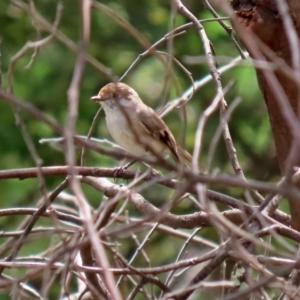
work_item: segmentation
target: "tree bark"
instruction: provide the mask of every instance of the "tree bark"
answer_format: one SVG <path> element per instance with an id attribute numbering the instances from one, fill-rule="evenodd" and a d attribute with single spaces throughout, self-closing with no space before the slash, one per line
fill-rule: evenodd
<path id="1" fill-rule="evenodd" d="M 232 0 L 231 4 L 235 12 L 233 23 L 236 30 L 245 44 L 252 58 L 257 59 L 265 59 L 278 67 L 273 71 L 256 68 L 258 82 L 266 103 L 273 134 L 280 168 L 282 175 L 287 175 L 287 163 L 291 158 L 290 153 L 295 141 L 295 136 L 298 126 L 299 86 L 293 72 L 297 72 L 297 63 L 295 51 L 299 51 L 300 24 L 300 1 L 290 0 L 282 1 L 288 5 L 288 17 L 291 17 L 290 27 L 287 26 L 287 16 L 282 14 L 280 9 L 278 8 L 276 0 Z M 293 228 L 300 231 L 300 199 L 288 199 L 289 203 Z M 298 166 L 300 161 L 299 145 L 293 155 L 293 166 Z M 285 93 L 281 95 L 280 90 Z M 295 48 L 291 45 L 297 45 Z"/>

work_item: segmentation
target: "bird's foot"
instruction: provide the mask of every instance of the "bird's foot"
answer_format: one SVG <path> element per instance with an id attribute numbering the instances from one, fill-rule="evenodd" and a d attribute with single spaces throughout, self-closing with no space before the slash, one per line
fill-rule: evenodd
<path id="1" fill-rule="evenodd" d="M 137 161 L 133 161 L 129 163 L 115 168 L 114 173 L 114 179 L 115 181 L 117 177 L 125 171 L 132 165 Z"/>

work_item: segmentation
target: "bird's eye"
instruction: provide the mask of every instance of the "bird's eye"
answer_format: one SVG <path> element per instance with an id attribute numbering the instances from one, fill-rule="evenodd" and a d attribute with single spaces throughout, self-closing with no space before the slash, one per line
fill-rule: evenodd
<path id="1" fill-rule="evenodd" d="M 113 93 L 112 96 L 113 98 L 117 98 L 117 93 Z"/>

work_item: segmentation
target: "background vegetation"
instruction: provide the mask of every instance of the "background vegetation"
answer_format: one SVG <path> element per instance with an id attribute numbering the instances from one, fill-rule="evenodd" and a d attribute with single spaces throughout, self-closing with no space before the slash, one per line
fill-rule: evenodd
<path id="1" fill-rule="evenodd" d="M 2 89 L 31 104 L 62 125 L 66 125 L 68 113 L 68 92 L 76 63 L 77 50 L 82 34 L 81 2 L 72 0 L 54 1 L 33 1 L 5 0 L 0 2 L 0 16 Z M 176 12 L 170 1 L 107 0 L 95 3 L 91 11 L 91 30 L 86 52 L 90 59 L 86 62 L 79 90 L 79 103 L 75 129 L 76 134 L 86 136 L 99 106 L 88 100 L 105 84 L 121 77 L 141 54 L 171 30 L 189 22 L 185 16 Z M 246 177 L 267 182 L 277 182 L 279 174 L 269 121 L 262 95 L 258 89 L 255 71 L 249 59 L 221 74 L 223 87 L 230 86 L 225 98 L 229 107 L 239 99 L 238 105 L 233 110 L 228 123 L 238 158 Z M 43 166 L 53 166 L 66 165 L 64 144 L 44 141 L 60 136 L 50 126 L 0 99 L 0 169 L 5 170 L 35 167 L 36 163 L 24 136 L 25 129 Z M 180 97 L 191 86 L 191 79 L 184 70 L 173 61 L 170 67 L 166 69 L 167 57 L 153 52 L 141 58 L 122 81 L 132 86 L 149 106 L 158 109 L 168 102 Z M 204 110 L 210 105 L 216 94 L 214 84 L 212 80 L 198 88 L 184 108 L 174 109 L 164 119 L 178 140 L 192 153 L 194 146 L 196 128 Z M 199 81 L 210 74 L 201 40 L 195 28 L 191 26 L 182 34 L 161 42 L 156 49 L 173 55 L 191 74 L 194 81 Z M 161 266 L 175 261 L 186 240 L 165 231 L 156 231 L 149 239 L 133 263 L 135 268 Z M 37 207 L 43 197 L 40 180 L 36 178 L 22 180 L 16 179 L 0 180 L 1 209 L 18 207 L 23 208 Z M 239 52 L 226 31 L 217 21 L 208 21 L 202 24 L 213 46 L 216 61 L 221 68 L 240 56 Z M 30 277 L 26 282 L 41 293 L 43 299 L 55 299 L 78 291 L 76 276 L 72 275 L 65 291 L 62 287 L 63 275 L 57 271 L 54 275 L 50 271 Z M 54 234 L 49 232 L 33 234 L 20 250 L 18 256 L 42 256 L 43 251 L 49 249 L 55 253 L 54 246 L 66 238 L 67 234 Z M 128 262 L 149 231 L 149 226 L 135 231 L 137 243 L 129 232 L 107 239 Z M 208 174 L 234 174 L 223 139 L 219 139 Z M 205 127 L 200 162 L 207 169 L 211 144 L 220 125 L 218 110 L 209 118 Z M 162 208 L 174 195 L 174 191 L 162 186 L 152 185 L 145 188 L 138 186 L 137 190 L 152 204 Z M 87 150 L 85 165 L 91 167 L 114 167 L 123 165 L 125 161 Z M 4 232 L 17 230 L 25 216 L 9 215 L 2 213 L 0 220 L 0 228 Z M 202 1 L 186 1 L 185 5 L 200 20 L 213 19 L 212 15 Z M 218 227 L 201 228 L 195 236 L 219 245 L 221 236 Z M 98 208 L 104 195 L 89 186 L 83 185 L 85 197 L 93 208 Z M 208 245 L 190 242 L 183 254 L 184 259 L 207 253 Z M 204 266 L 198 265 L 173 282 L 170 288 L 174 290 L 183 287 Z M 58 209 L 55 205 L 72 208 L 71 215 L 79 209 L 71 196 L 71 190 L 66 188 L 64 197 L 56 200 L 52 209 Z M 192 201 L 186 199 L 171 209 L 178 215 L 193 213 L 200 209 Z M 211 187 L 217 191 L 239 198 L 245 197 L 243 189 L 221 184 Z M 99 117 L 93 137 L 110 139 L 103 112 Z M 29 49 L 15 61 L 12 60 L 28 42 L 39 41 L 50 36 L 52 27 L 53 37 L 39 48 Z M 69 228 L 69 224 L 57 225 L 52 218 L 40 218 L 34 228 Z M 51 192 L 63 181 L 63 176 L 45 177 L 43 178 L 46 191 Z M 129 224 L 132 218 L 141 218 L 141 214 L 128 203 L 121 213 Z M 5 269 L 4 275 L 16 278 L 29 273 L 29 268 L 21 269 Z M 125 299 L 133 289 L 134 284 L 128 279 L 123 281 L 120 290 Z M 0 292 L 1 299 L 19 299 L 18 292 L 12 293 L 11 287 Z M 134 299 L 140 299 L 152 293 L 160 296 L 156 285 L 152 291 L 148 286 Z M 220 291 L 205 291 L 198 292 L 203 296 L 210 294 L 218 300 Z M 13 250 L 9 248 L 0 252 L 3 260 Z M 121 268 L 113 259 L 113 254 L 108 252 L 108 256 L 113 266 Z M 131 180 L 111 179 L 112 182 L 130 184 Z M 76 164 L 80 165 L 80 146 L 76 150 Z M 131 170 L 146 170 L 141 164 L 136 164 Z M 119 225 L 115 222 L 106 228 L 108 232 Z M 177 229 L 189 236 L 194 230 Z M 157 276 L 164 282 L 167 274 Z M 111 149 L 111 145 L 101 144 L 106 149 Z M 220 210 L 227 209 L 226 205 L 219 205 Z M 6 240 L 4 235 L 0 241 L 4 244 Z M 65 263 L 69 257 L 58 260 Z M 50 278 L 54 283 L 45 285 Z M 59 18 L 56 31 L 54 23 Z M 71 201 L 66 200 L 66 194 L 70 196 Z M 167 171 L 161 167 L 162 172 L 167 175 Z M 120 202 L 118 209 L 126 204 Z M 286 210 L 284 202 L 281 207 Z M 220 276 L 212 275 L 215 279 Z"/>

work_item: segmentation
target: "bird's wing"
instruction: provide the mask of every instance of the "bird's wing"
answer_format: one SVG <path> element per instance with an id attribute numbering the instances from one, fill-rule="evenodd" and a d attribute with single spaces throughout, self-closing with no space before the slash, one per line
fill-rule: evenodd
<path id="1" fill-rule="evenodd" d="M 179 159 L 177 149 L 177 145 L 175 140 L 172 134 L 165 123 L 164 122 L 150 107 L 145 106 L 144 109 L 140 110 L 138 114 L 138 118 L 144 127 L 148 134 L 159 140 L 167 146 L 170 150 L 176 159 Z"/>

